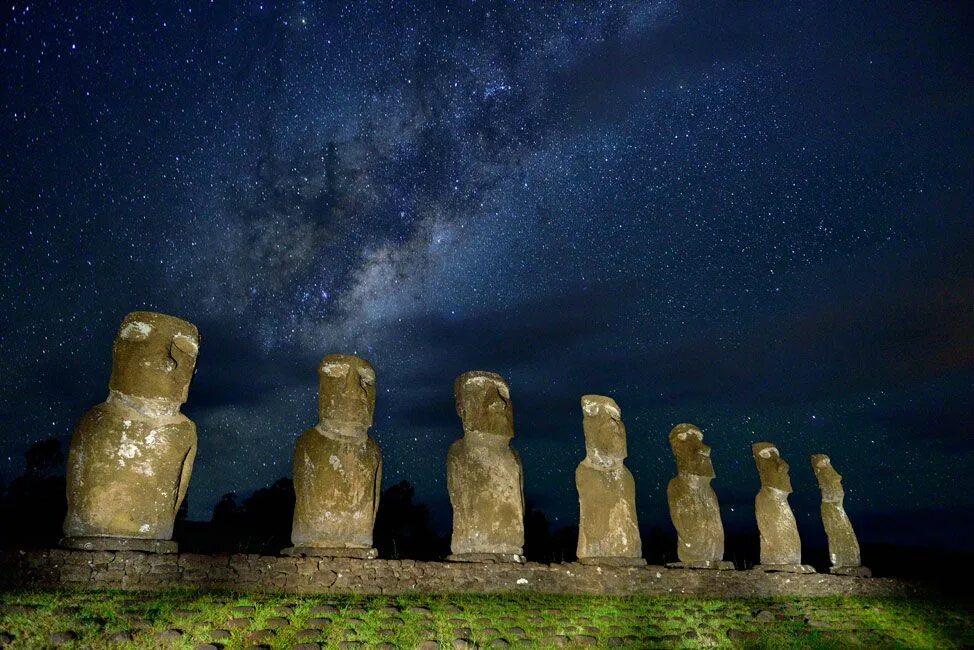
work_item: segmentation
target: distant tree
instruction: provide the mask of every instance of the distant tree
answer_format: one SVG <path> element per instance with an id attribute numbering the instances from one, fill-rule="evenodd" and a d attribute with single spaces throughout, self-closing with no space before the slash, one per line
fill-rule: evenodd
<path id="1" fill-rule="evenodd" d="M 395 559 L 435 560 L 443 558 L 447 552 L 447 541 L 435 533 L 432 526 L 427 505 L 413 503 L 415 491 L 412 485 L 405 480 L 387 489 L 382 493 L 373 536 L 374 544 L 381 557 Z"/>
<path id="2" fill-rule="evenodd" d="M 536 562 L 547 563 L 551 562 L 552 551 L 550 530 L 550 525 L 546 515 L 539 509 L 529 506 L 525 515 L 524 523 L 525 533 L 524 554 L 530 560 Z"/>
<path id="3" fill-rule="evenodd" d="M 527 559 L 534 562 L 549 563 L 565 562 L 574 560 L 576 548 L 578 531 L 577 527 L 561 527 L 552 531 L 550 523 L 544 512 L 529 505 L 525 518 L 525 542 L 524 551 Z"/>
<path id="4" fill-rule="evenodd" d="M 61 443 L 56 437 L 33 443 L 25 453 L 26 474 L 41 477 L 53 475 L 64 471 L 64 456 Z"/>
<path id="5" fill-rule="evenodd" d="M 577 559 L 578 526 L 567 526 L 556 529 L 551 536 L 551 562 L 555 563 L 572 562 Z"/>
<path id="6" fill-rule="evenodd" d="M 2 501 L 2 513 L 4 524 L 0 529 L 0 541 L 4 546 L 30 548 L 55 546 L 59 540 L 66 511 L 65 480 L 63 469 L 64 458 L 60 441 L 52 438 L 32 444 L 25 453 L 25 473 L 11 482 Z"/>
<path id="7" fill-rule="evenodd" d="M 266 554 L 276 554 L 284 547 L 289 546 L 295 501 L 295 495 L 292 479 L 282 477 L 269 487 L 257 490 L 243 502 L 241 510 L 247 551 Z"/>
<path id="8" fill-rule="evenodd" d="M 236 493 L 232 492 L 224 494 L 214 508 L 213 514 L 211 520 L 213 524 L 221 526 L 237 525 L 240 514 Z"/>

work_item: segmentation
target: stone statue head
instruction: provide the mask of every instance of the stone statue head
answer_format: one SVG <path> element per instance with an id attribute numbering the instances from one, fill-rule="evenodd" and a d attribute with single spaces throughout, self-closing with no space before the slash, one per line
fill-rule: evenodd
<path id="1" fill-rule="evenodd" d="M 374 369 L 368 361 L 353 355 L 334 354 L 324 357 L 318 368 L 319 380 L 319 421 L 341 429 L 347 429 L 351 432 L 363 432 L 372 426 L 376 393 Z"/>
<path id="2" fill-rule="evenodd" d="M 760 442 L 752 444 L 752 452 L 760 478 L 762 487 L 771 487 L 789 494 L 792 490 L 789 474 L 789 465 L 781 458 L 779 450 L 774 444 L 766 442 Z"/>
<path id="3" fill-rule="evenodd" d="M 159 313 L 144 311 L 136 311 L 126 315 L 114 342 L 112 370 L 109 385 L 110 390 L 134 397 L 164 400 L 180 404 L 186 401 L 190 384 L 195 370 L 200 341 L 199 332 L 193 324 L 175 317 Z"/>
<path id="4" fill-rule="evenodd" d="M 585 439 L 587 458 L 592 465 L 605 467 L 620 464 L 627 456 L 626 430 L 621 418 L 621 410 L 617 403 L 610 397 L 598 395 L 584 395 L 581 399 L 583 415 L 583 428 Z"/>
<path id="5" fill-rule="evenodd" d="M 703 435 L 700 429 L 690 423 L 684 423 L 674 426 L 669 435 L 669 441 L 675 457 L 679 474 L 690 475 L 712 478 L 716 475 L 711 460 L 711 448 L 703 443 Z"/>
<path id="6" fill-rule="evenodd" d="M 454 387 L 457 414 L 462 419 L 464 433 L 477 432 L 512 438 L 514 434 L 513 423 L 513 410 L 508 386 L 502 377 L 495 373 L 484 371 L 471 371 L 462 374 L 455 380 Z"/>
<path id="7" fill-rule="evenodd" d="M 844 491 L 841 484 L 842 477 L 837 472 L 832 465 L 829 456 L 822 454 L 814 454 L 810 457 L 812 467 L 821 491 L 823 501 L 828 502 L 839 502 L 843 500 L 844 496 Z"/>

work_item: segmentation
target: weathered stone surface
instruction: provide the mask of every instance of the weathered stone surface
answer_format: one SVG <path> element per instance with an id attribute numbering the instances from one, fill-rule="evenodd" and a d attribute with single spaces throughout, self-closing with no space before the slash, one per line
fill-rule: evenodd
<path id="1" fill-rule="evenodd" d="M 622 462 L 627 456 L 626 431 L 621 419 L 621 410 L 613 398 L 597 395 L 584 395 L 581 400 L 586 451 L 586 457 L 577 467 L 575 477 L 579 500 L 580 513 L 577 552 L 579 560 L 588 563 L 617 564 L 621 563 L 644 564 L 635 505 L 635 483 L 632 475 Z"/>
<path id="2" fill-rule="evenodd" d="M 814 567 L 798 563 L 782 564 L 763 563 L 755 566 L 750 570 L 757 572 L 768 573 L 780 572 L 783 573 L 815 573 Z"/>
<path id="3" fill-rule="evenodd" d="M 169 540 L 144 539 L 123 537 L 106 537 L 66 537 L 60 542 L 63 547 L 70 549 L 95 551 L 99 550 L 106 551 L 122 550 L 155 553 L 175 553 L 179 549 L 176 542 Z"/>
<path id="4" fill-rule="evenodd" d="M 319 365 L 319 423 L 300 437 L 294 451 L 293 472 L 296 500 L 291 539 L 294 546 L 289 552 L 299 555 L 313 555 L 312 548 L 328 549 L 322 556 L 334 555 L 336 549 L 372 549 L 374 521 L 378 506 L 381 483 L 381 454 L 377 443 L 367 435 L 373 421 L 376 388 L 374 368 L 364 359 L 348 355 L 328 355 Z"/>
<path id="5" fill-rule="evenodd" d="M 667 495 L 671 519 L 677 531 L 677 554 L 680 561 L 678 568 L 726 569 L 727 565 L 722 562 L 724 551 L 724 532 L 717 497 L 710 484 L 715 475 L 710 456 L 710 447 L 703 443 L 703 434 L 695 425 L 685 423 L 676 425 L 669 434 L 669 440 L 677 465 L 677 476 L 670 481 L 667 488 Z"/>
<path id="6" fill-rule="evenodd" d="M 453 553 L 448 556 L 448 561 L 455 562 L 488 563 L 523 563 L 527 560 L 523 555 L 518 554 L 496 553 Z"/>
<path id="7" fill-rule="evenodd" d="M 86 412 L 75 427 L 68 458 L 67 479 L 67 513 L 63 527 L 66 538 L 106 538 L 100 548 L 126 549 L 132 547 L 110 542 L 123 539 L 171 540 L 175 516 L 188 487 L 197 448 L 196 426 L 179 411 L 186 400 L 199 349 L 199 335 L 195 325 L 174 317 L 151 312 L 132 312 L 126 316 L 114 343 L 112 369 L 107 400 Z"/>
<path id="8" fill-rule="evenodd" d="M 734 562 L 728 561 L 697 561 L 695 562 L 677 562 L 667 563 L 666 567 L 670 569 L 695 569 L 718 570 L 735 570 Z"/>
<path id="9" fill-rule="evenodd" d="M 285 556 L 306 557 L 341 558 L 372 559 L 376 558 L 378 554 L 377 550 L 373 548 L 335 548 L 304 546 L 299 547 L 289 547 L 282 550 L 281 554 Z"/>
<path id="10" fill-rule="evenodd" d="M 58 588 L 146 590 L 151 591 L 175 588 L 196 589 L 223 589 L 259 593 L 344 594 L 381 593 L 390 595 L 424 593 L 499 593 L 522 592 L 559 594 L 650 595 L 696 595 L 714 597 L 822 596 L 831 595 L 882 596 L 909 596 L 923 592 L 916 583 L 885 578 L 864 579 L 824 574 L 809 575 L 747 571 L 699 571 L 668 569 L 659 566 L 637 567 L 590 566 L 579 564 L 495 563 L 467 564 L 389 560 L 317 559 L 314 574 L 300 574 L 293 558 L 246 555 L 218 556 L 159 555 L 131 552 L 110 553 L 58 550 L 0 552 L 0 590 Z M 67 580 L 68 568 L 86 566 L 89 571 L 81 578 Z M 313 623 L 332 630 L 334 624 L 329 617 Z M 476 623 L 485 626 L 499 624 L 499 618 Z M 559 615 L 565 612 L 545 609 L 545 615 Z M 125 569 L 120 573 L 109 567 L 120 563 Z M 556 631 L 538 631 L 543 637 L 560 633 Z M 165 568 L 162 574 L 150 573 L 150 568 Z M 214 630 L 209 637 L 215 641 L 222 633 Z"/>
<path id="11" fill-rule="evenodd" d="M 487 554 L 497 556 L 494 560 L 503 562 L 508 558 L 521 557 L 524 538 L 523 470 L 520 458 L 510 444 L 513 434 L 513 410 L 508 386 L 500 376 L 491 372 L 475 371 L 465 373 L 458 377 L 454 386 L 457 412 L 463 424 L 464 435 L 449 448 L 447 463 L 448 490 L 453 511 L 453 529 L 451 543 L 451 560 L 465 561 Z"/>
<path id="12" fill-rule="evenodd" d="M 831 572 L 838 575 L 856 575 L 868 578 L 871 573 L 867 568 L 861 566 L 860 546 L 850 520 L 844 508 L 844 490 L 842 486 L 842 478 L 832 465 L 829 456 L 822 454 L 813 454 L 811 458 L 812 467 L 821 491 L 822 498 L 821 511 L 823 523 L 828 539 Z"/>
<path id="13" fill-rule="evenodd" d="M 792 490 L 789 473 L 789 465 L 782 459 L 776 446 L 766 441 L 752 444 L 752 451 L 761 482 L 761 488 L 756 497 L 755 504 L 756 517 L 760 535 L 760 564 L 754 567 L 755 571 L 804 573 L 815 571 L 801 563 L 801 545 L 796 521 L 788 501 L 788 496 Z"/>
<path id="14" fill-rule="evenodd" d="M 872 576 L 872 573 L 870 569 L 864 566 L 843 566 L 841 567 L 830 567 L 829 572 L 835 575 L 868 578 Z"/>

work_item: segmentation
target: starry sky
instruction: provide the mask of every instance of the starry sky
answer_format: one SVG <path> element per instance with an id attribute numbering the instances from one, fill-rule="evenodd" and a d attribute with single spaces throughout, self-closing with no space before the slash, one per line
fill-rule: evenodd
<path id="1" fill-rule="evenodd" d="M 713 450 L 717 490 L 728 529 L 753 529 L 753 497 L 759 485 L 749 444 L 772 440 L 792 466 L 793 506 L 806 539 L 823 542 L 809 453 L 828 453 L 845 480 L 848 509 L 863 541 L 972 547 L 957 521 L 974 512 L 974 491 L 964 489 L 974 457 L 974 221 L 972 217 L 972 9 L 968 3 L 394 2 L 215 1 L 205 2 L 8 2 L 0 11 L 0 304 L 0 481 L 19 476 L 28 444 L 55 436 L 67 444 L 77 417 L 106 396 L 112 339 L 125 312 L 151 308 L 197 323 L 203 335 L 198 370 L 184 411 L 198 424 L 200 446 L 189 496 L 191 517 L 206 520 L 224 492 L 247 493 L 289 473 L 294 439 L 316 421 L 316 363 L 328 352 L 356 353 L 377 368 L 376 439 L 383 449 L 385 484 L 410 480 L 442 530 L 449 529 L 445 450 L 462 433 L 451 396 L 454 376 L 471 369 L 497 370 L 510 381 L 528 501 L 559 526 L 577 522 L 574 468 L 584 455 L 579 397 L 586 392 L 612 395 L 622 407 L 642 524 L 669 527 L 664 488 L 675 470 L 666 435 L 678 421 L 699 424 Z"/>

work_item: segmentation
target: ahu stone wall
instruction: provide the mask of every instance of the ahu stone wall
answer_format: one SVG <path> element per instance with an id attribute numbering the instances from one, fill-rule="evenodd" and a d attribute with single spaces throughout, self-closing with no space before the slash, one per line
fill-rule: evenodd
<path id="1" fill-rule="evenodd" d="M 0 589 L 57 588 L 154 590 L 176 588 L 233 590 L 237 591 L 342 594 L 464 593 L 499 593 L 520 592 L 604 595 L 689 595 L 715 597 L 812 596 L 839 595 L 872 596 L 914 596 L 921 590 L 916 583 L 888 578 L 864 578 L 818 574 L 767 573 L 756 571 L 731 571 L 672 569 L 658 566 L 614 567 L 575 564 L 501 563 L 495 564 L 311 558 L 244 555 L 153 554 L 130 551 L 81 551 L 53 550 L 0 552 Z"/>

